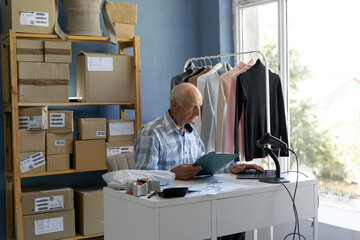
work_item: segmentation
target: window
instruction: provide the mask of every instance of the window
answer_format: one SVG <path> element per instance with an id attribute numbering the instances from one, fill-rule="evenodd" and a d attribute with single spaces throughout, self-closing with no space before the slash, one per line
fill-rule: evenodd
<path id="1" fill-rule="evenodd" d="M 269 63 L 269 68 L 274 72 L 279 74 L 283 82 L 284 94 L 288 101 L 290 144 L 292 148 L 298 155 L 300 163 L 300 170 L 306 174 L 318 178 L 320 198 L 319 220 L 326 223 L 356 230 L 356 221 L 359 217 L 360 203 L 360 147 L 360 76 L 358 56 L 360 52 L 360 46 L 357 42 L 360 34 L 356 24 L 357 11 L 360 7 L 360 3 L 356 0 L 347 0 L 342 2 L 325 0 L 312 1 L 308 0 L 248 1 L 238 0 L 235 10 L 237 17 L 235 21 L 236 36 L 235 43 L 237 51 L 243 51 L 259 49 L 267 56 Z M 326 218 L 336 212 L 338 218 L 343 216 L 343 220 L 332 222 Z M 282 38 L 280 32 L 283 27 L 287 33 L 286 37 Z M 288 66 L 288 74 L 277 70 Z M 286 11 L 281 12 L 278 4 L 283 4 Z M 291 169 L 295 169 L 295 161 L 291 160 Z M 284 47 L 286 54 L 280 54 Z M 337 213 L 342 209 L 342 216 Z M 280 21 L 285 18 L 285 22 Z"/>

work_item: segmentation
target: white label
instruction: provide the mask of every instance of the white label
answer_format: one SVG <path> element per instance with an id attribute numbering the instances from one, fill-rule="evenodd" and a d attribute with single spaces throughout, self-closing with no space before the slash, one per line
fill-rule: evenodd
<path id="1" fill-rule="evenodd" d="M 55 146 L 65 146 L 65 140 L 55 140 Z"/>
<path id="2" fill-rule="evenodd" d="M 113 71 L 113 58 L 111 57 L 87 57 L 87 63 L 88 71 Z"/>
<path id="3" fill-rule="evenodd" d="M 50 122 L 50 127 L 54 128 L 59 127 L 65 127 L 65 113 L 50 113 L 50 119 L 49 124 Z"/>
<path id="4" fill-rule="evenodd" d="M 52 218 L 39 220 L 35 220 L 34 224 L 35 226 L 35 235 L 45 234 L 50 233 L 64 231 L 63 218 L 64 217 L 55 217 L 57 218 Z"/>
<path id="5" fill-rule="evenodd" d="M 37 26 L 44 27 L 48 27 L 49 25 L 49 14 L 46 12 L 41 12 L 25 11 L 21 11 L 20 16 L 20 24 L 23 25 Z"/>
<path id="6" fill-rule="evenodd" d="M 23 117 L 19 117 L 19 129 L 32 130 L 36 130 L 43 129 L 42 122 L 42 116 L 21 116 Z"/>
<path id="7" fill-rule="evenodd" d="M 126 146 L 122 147 L 108 147 L 107 150 L 107 157 L 111 157 L 110 156 L 118 154 L 123 153 L 133 152 L 133 146 Z"/>
<path id="8" fill-rule="evenodd" d="M 134 126 L 133 122 L 117 122 L 115 123 L 110 123 L 109 126 L 110 136 L 128 135 L 130 135 L 134 134 Z"/>
<path id="9" fill-rule="evenodd" d="M 34 206 L 35 212 L 39 212 L 44 211 L 56 209 L 63 209 L 64 207 L 64 200 L 63 195 L 60 195 L 56 196 L 52 196 L 39 198 L 35 198 L 34 201 Z"/>
<path id="10" fill-rule="evenodd" d="M 100 137 L 101 136 L 105 136 L 106 132 L 104 131 L 96 131 L 96 136 Z"/>
<path id="11" fill-rule="evenodd" d="M 26 158 L 20 160 L 20 169 L 22 173 L 24 173 L 28 171 L 38 167 L 45 164 L 45 159 L 42 152 L 38 152 L 38 153 L 32 155 Z"/>

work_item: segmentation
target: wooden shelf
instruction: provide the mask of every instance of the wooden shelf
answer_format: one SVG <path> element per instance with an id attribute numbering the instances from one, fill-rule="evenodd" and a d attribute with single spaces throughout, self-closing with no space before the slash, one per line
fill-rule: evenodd
<path id="1" fill-rule="evenodd" d="M 90 43 L 110 43 L 110 41 L 109 37 L 104 37 L 82 36 L 73 36 L 69 35 L 69 37 L 67 40 L 63 40 L 57 35 L 38 34 L 24 33 L 15 33 L 16 38 L 22 39 L 33 39 L 44 40 L 65 41 L 75 42 Z M 118 43 L 124 44 L 125 48 L 133 47 L 132 46 L 133 42 L 133 38 L 118 38 Z M 2 39 L 4 43 L 8 43 L 9 41 L 9 34 L 4 34 L 3 38 Z"/>
<path id="2" fill-rule="evenodd" d="M 77 233 L 76 232 L 76 236 L 75 237 L 62 239 L 63 240 L 73 240 L 82 239 L 86 239 L 96 237 L 100 237 L 104 235 L 103 233 L 88 235 L 84 236 Z"/>
<path id="3" fill-rule="evenodd" d="M 133 108 L 135 107 L 135 103 L 131 102 L 103 102 L 89 103 L 73 102 L 69 102 L 67 103 L 18 103 L 18 106 L 40 106 L 86 106 L 105 105 L 117 105 L 128 106 Z"/>
<path id="4" fill-rule="evenodd" d="M 135 110 L 135 135 L 140 131 L 142 123 L 141 118 L 141 100 L 140 67 L 140 39 L 137 35 L 132 38 L 118 38 L 118 54 L 125 54 L 126 48 L 133 48 L 134 66 L 134 100 L 130 102 L 103 102 L 87 103 L 71 101 L 64 103 L 18 103 L 18 96 L 17 61 L 16 55 L 17 53 L 16 40 L 19 39 L 45 40 L 47 41 L 63 41 L 85 43 L 92 43 L 111 44 L 108 37 L 75 36 L 71 36 L 66 40 L 62 40 L 56 35 L 21 33 L 17 33 L 12 29 L 6 34 L 1 35 L 2 84 L 3 92 L 3 100 L 4 136 L 6 184 L 7 227 L 7 239 L 24 240 L 21 187 L 21 180 L 27 178 L 85 172 L 102 171 L 108 170 L 106 167 L 102 168 L 78 170 L 73 169 L 60 171 L 36 173 L 26 173 L 22 174 L 19 167 L 20 163 L 19 134 L 19 108 L 23 107 L 46 106 L 95 106 L 116 105 L 120 107 L 119 118 L 126 118 L 126 109 Z M 86 239 L 103 236 L 105 234 L 101 233 L 92 235 L 84 236 L 78 234 L 74 237 L 65 239 Z"/>
<path id="5" fill-rule="evenodd" d="M 58 175 L 63 174 L 78 173 L 82 172 L 99 171 L 107 170 L 106 166 L 105 168 L 86 169 L 82 169 L 80 170 L 76 169 L 72 169 L 59 171 L 46 172 L 36 173 L 31 173 L 25 174 L 27 173 L 21 174 L 21 178 L 37 177 L 42 176 Z"/>

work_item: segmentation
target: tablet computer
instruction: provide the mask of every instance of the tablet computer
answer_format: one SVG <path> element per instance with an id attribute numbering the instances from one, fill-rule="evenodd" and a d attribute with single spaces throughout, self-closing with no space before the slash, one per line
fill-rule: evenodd
<path id="1" fill-rule="evenodd" d="M 196 175 L 213 175 L 215 174 L 229 163 L 239 156 L 239 154 L 235 154 L 219 153 L 211 152 L 206 154 L 205 154 L 201 157 L 195 162 L 193 164 L 194 166 L 198 165 L 202 165 L 202 170 Z"/>

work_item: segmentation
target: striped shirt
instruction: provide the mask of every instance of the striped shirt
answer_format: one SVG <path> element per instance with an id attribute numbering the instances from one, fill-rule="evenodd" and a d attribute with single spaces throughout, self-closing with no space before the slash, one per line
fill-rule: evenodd
<path id="1" fill-rule="evenodd" d="M 204 154 L 204 146 L 196 130 L 192 124 L 186 124 L 184 134 L 180 130 L 175 123 L 168 111 L 165 115 L 153 121 L 143 125 L 139 133 L 134 146 L 134 155 L 135 167 L 136 169 L 157 170 L 168 170 L 182 164 L 187 163 L 191 164 Z"/>

